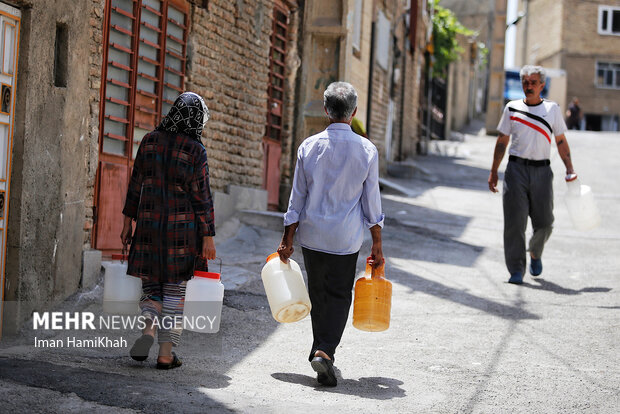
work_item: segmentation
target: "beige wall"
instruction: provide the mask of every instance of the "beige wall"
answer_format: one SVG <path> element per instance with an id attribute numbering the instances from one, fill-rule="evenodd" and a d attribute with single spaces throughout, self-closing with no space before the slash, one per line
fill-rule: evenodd
<path id="1" fill-rule="evenodd" d="M 528 43 L 525 64 L 532 64 L 547 59 L 551 56 L 558 53 L 562 48 L 562 35 L 565 22 L 564 17 L 562 1 L 554 0 L 529 0 L 528 19 Z"/>
<path id="2" fill-rule="evenodd" d="M 346 69 L 345 80 L 349 82 L 354 86 L 358 93 L 358 109 L 356 117 L 366 125 L 366 120 L 368 96 L 368 90 L 369 74 L 368 67 L 370 60 L 371 49 L 370 45 L 373 13 L 372 1 L 364 0 L 362 9 L 361 42 L 359 53 L 354 53 L 352 47 L 348 47 L 349 60 L 350 64 Z M 349 6 L 349 13 L 351 17 L 349 21 L 353 20 L 355 0 L 348 0 Z M 352 35 L 353 26 L 349 27 L 349 35 Z"/>

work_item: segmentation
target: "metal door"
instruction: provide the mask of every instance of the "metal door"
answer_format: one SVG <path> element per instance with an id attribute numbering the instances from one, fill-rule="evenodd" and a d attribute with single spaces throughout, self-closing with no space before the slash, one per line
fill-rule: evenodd
<path id="1" fill-rule="evenodd" d="M 100 117 L 100 140 L 95 233 L 95 247 L 107 255 L 121 249 L 120 233 L 122 229 L 123 219 L 122 211 L 131 170 L 136 153 L 143 136 L 155 128 L 161 118 L 162 114 L 166 114 L 177 96 L 184 91 L 185 59 L 189 20 L 189 3 L 185 0 L 107 0 L 104 27 L 104 57 L 101 112 Z"/>

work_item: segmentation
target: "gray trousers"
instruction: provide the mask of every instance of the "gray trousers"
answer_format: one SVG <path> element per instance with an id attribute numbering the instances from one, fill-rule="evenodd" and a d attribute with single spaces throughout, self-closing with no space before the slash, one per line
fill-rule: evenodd
<path id="1" fill-rule="evenodd" d="M 553 173 L 550 166 L 532 166 L 509 161 L 504 175 L 503 196 L 504 228 L 504 246 L 505 260 L 509 273 L 519 272 L 524 273 L 526 266 L 526 247 L 525 234 L 528 216 L 532 219 L 533 235 L 529 242 L 529 251 L 536 258 L 541 258 L 545 243 L 551 234 L 554 220 L 553 211 Z"/>

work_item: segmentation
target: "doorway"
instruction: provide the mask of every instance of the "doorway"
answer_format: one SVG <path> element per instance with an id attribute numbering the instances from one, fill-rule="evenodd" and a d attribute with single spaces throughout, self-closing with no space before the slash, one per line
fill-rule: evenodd
<path id="1" fill-rule="evenodd" d="M 168 111 L 178 95 L 184 91 L 184 83 L 190 7 L 186 0 L 107 0 L 104 21 L 104 50 L 102 76 L 101 104 L 100 117 L 99 162 L 96 194 L 95 227 L 94 232 L 95 248 L 102 251 L 105 257 L 122 249 L 120 235 L 123 223 L 122 211 L 133 162 L 143 136 L 153 130 Z"/>

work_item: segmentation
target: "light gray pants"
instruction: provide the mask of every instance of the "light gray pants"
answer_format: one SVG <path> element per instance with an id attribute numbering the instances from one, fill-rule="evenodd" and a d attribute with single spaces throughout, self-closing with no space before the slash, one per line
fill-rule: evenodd
<path id="1" fill-rule="evenodd" d="M 551 234 L 554 220 L 553 211 L 553 173 L 550 166 L 532 166 L 509 161 L 504 175 L 503 196 L 504 228 L 504 245 L 505 261 L 510 274 L 517 272 L 525 273 L 526 264 L 526 249 L 525 234 L 528 216 L 532 219 L 533 234 L 529 243 L 529 250 L 535 258 L 541 258 L 545 243 Z"/>

